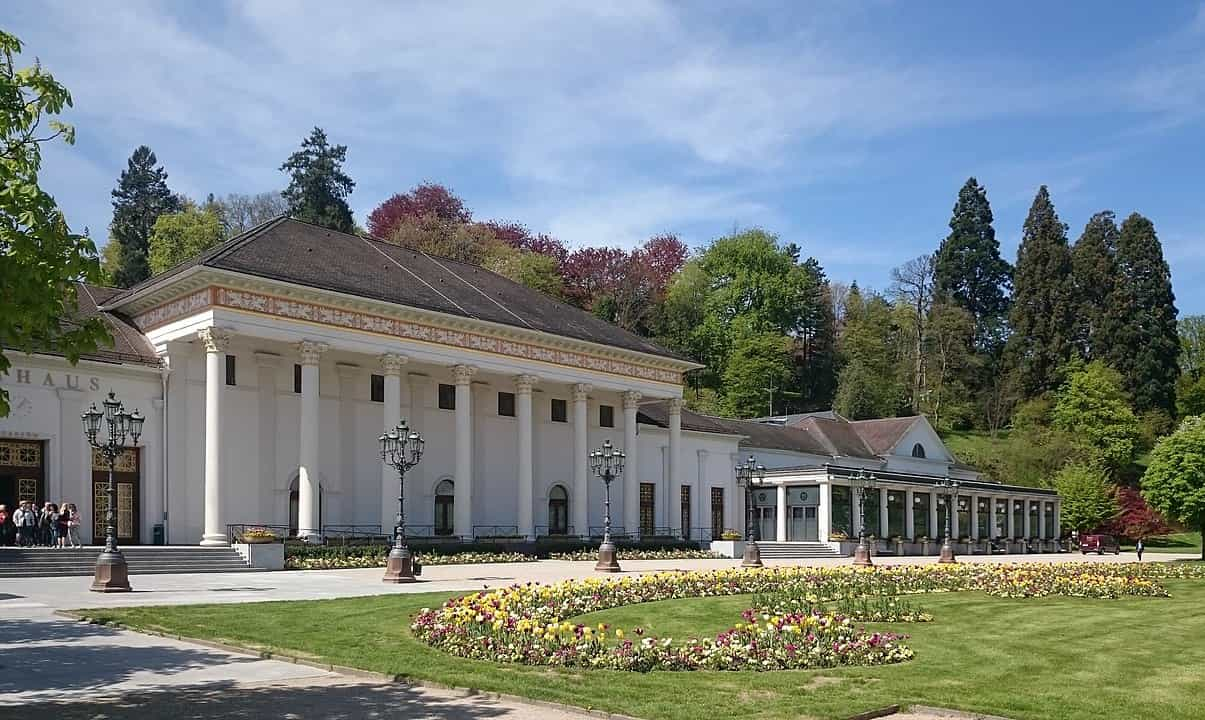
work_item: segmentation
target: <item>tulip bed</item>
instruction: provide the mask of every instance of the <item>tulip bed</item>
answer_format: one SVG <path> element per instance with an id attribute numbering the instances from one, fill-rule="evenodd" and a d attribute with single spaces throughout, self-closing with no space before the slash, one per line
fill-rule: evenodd
<path id="1" fill-rule="evenodd" d="M 1003 598 L 1067 597 L 1109 599 L 1126 596 L 1159 597 L 1168 595 L 1159 578 L 1205 578 L 1202 566 L 1068 564 L 969 564 L 881 567 L 872 569 L 795 567 L 658 573 L 612 579 L 569 580 L 550 585 L 526 584 L 453 598 L 439 608 L 421 610 L 410 625 L 414 635 L 427 644 L 459 657 L 537 665 L 641 671 L 664 670 L 775 670 L 880 665 L 905 661 L 914 656 L 901 634 L 869 631 L 855 623 L 868 621 L 919 622 L 931 620 L 933 616 L 898 600 L 898 596 L 973 590 Z M 744 621 L 712 638 L 654 638 L 641 630 L 574 624 L 571 617 L 645 601 L 752 594 L 754 607 L 744 613 Z"/>

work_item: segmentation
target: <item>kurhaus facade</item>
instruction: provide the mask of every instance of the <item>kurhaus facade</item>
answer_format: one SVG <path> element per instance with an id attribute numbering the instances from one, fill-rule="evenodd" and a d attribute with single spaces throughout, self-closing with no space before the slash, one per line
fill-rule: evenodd
<path id="1" fill-rule="evenodd" d="M 282 524 L 313 538 L 353 526 L 391 528 L 396 510 L 397 476 L 379 462 L 377 436 L 404 417 L 426 439 L 426 455 L 407 477 L 407 517 L 415 535 L 487 536 L 597 535 L 602 526 L 602 483 L 589 474 L 587 454 L 608 439 L 627 453 L 627 472 L 612 488 L 613 525 L 622 533 L 707 539 L 743 525 L 744 502 L 731 467 L 750 451 L 770 468 L 774 502 L 757 501 L 758 515 L 778 539 L 824 540 L 839 521 L 843 479 L 853 467 L 875 469 L 915 499 L 915 488 L 951 472 L 983 487 L 983 497 L 1013 499 L 1041 494 L 980 482 L 973 470 L 957 465 L 922 417 L 885 429 L 814 416 L 756 422 L 713 419 L 682 410 L 682 373 L 699 366 L 586 313 L 479 268 L 281 217 L 217 247 L 198 258 L 126 291 L 80 286 L 81 313 L 99 313 L 112 330 L 116 346 L 71 366 L 54 355 L 18 356 L 3 383 L 12 395 L 13 413 L 0 421 L 0 503 L 28 499 L 76 502 L 85 515 L 103 517 L 105 470 L 89 454 L 78 415 L 109 391 L 148 416 L 141 447 L 118 461 L 118 537 L 123 542 L 153 542 L 159 526 L 170 544 L 225 544 L 228 524 Z M 928 457 L 901 456 L 898 449 L 923 434 Z M 882 501 L 883 526 L 895 531 L 895 502 Z M 793 501 L 792 487 L 818 489 L 814 500 Z"/>

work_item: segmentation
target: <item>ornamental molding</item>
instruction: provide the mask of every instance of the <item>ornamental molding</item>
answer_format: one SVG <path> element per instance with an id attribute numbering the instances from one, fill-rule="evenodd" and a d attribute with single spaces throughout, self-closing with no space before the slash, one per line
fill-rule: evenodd
<path id="1" fill-rule="evenodd" d="M 197 332 L 197 336 L 201 341 L 207 353 L 222 353 L 228 348 L 231 337 L 229 333 L 217 327 L 209 327 L 201 329 Z"/>
<path id="2" fill-rule="evenodd" d="M 667 401 L 668 407 L 668 413 L 671 415 L 680 415 L 685 403 L 682 398 L 671 398 Z"/>
<path id="3" fill-rule="evenodd" d="M 537 376 L 529 374 L 521 374 L 514 378 L 515 389 L 518 394 L 531 394 L 534 386 L 540 381 Z"/>
<path id="4" fill-rule="evenodd" d="M 569 368 L 589 370 L 666 384 L 681 385 L 681 372 L 697 365 L 687 361 L 645 355 L 601 344 L 469 318 L 464 318 L 382 302 L 321 295 L 311 289 L 307 291 L 293 290 L 242 276 L 222 277 L 223 282 L 237 279 L 254 290 L 214 285 L 197 289 L 134 315 L 133 322 L 142 332 L 146 333 L 200 312 L 220 308 L 322 325 L 548 363 Z"/>
<path id="5" fill-rule="evenodd" d="M 624 410 L 630 410 L 637 409 L 642 396 L 641 392 L 635 391 L 625 391 L 622 395 L 623 406 Z"/>
<path id="6" fill-rule="evenodd" d="M 477 368 L 469 365 L 457 365 L 452 368 L 455 382 L 458 385 L 468 385 L 477 372 Z"/>
<path id="7" fill-rule="evenodd" d="M 407 364 L 408 360 L 406 356 L 395 353 L 384 353 L 379 358 L 380 364 L 386 375 L 400 375 L 403 367 Z"/>
<path id="8" fill-rule="evenodd" d="M 576 402 L 583 402 L 587 400 L 589 393 L 593 390 L 593 386 L 588 383 L 579 383 L 572 386 L 572 399 Z"/>
<path id="9" fill-rule="evenodd" d="M 321 354 L 329 350 L 329 344 L 317 341 L 303 340 L 297 344 L 298 351 L 302 365 L 316 365 L 319 363 Z"/>

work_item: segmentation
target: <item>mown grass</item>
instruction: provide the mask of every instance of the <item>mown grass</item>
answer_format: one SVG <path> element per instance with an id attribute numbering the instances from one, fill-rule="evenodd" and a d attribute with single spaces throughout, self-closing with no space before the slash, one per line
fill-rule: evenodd
<path id="1" fill-rule="evenodd" d="M 1101 718 L 1205 718 L 1205 582 L 1167 581 L 1172 599 L 1130 598 L 1112 601 L 1067 598 L 1008 600 L 972 593 L 919 596 L 913 601 L 936 614 L 935 623 L 880 627 L 910 634 L 917 658 L 897 666 L 761 673 L 633 673 L 536 668 L 457 659 L 419 643 L 408 632 L 408 617 L 420 608 L 440 603 L 448 594 L 400 595 L 318 601 L 88 610 L 91 617 L 128 626 L 226 642 L 397 675 L 623 713 L 653 720 L 692 720 L 702 717 L 785 719 L 836 718 L 895 703 L 933 705 L 1001 715 L 1020 720 L 1097 720 Z M 749 603 L 748 596 L 666 601 L 629 606 L 584 616 L 581 620 L 631 629 L 639 625 L 660 636 L 710 635 L 732 626 Z"/>
<path id="2" fill-rule="evenodd" d="M 1180 532 L 1161 537 L 1152 537 L 1144 539 L 1144 544 L 1146 552 L 1161 553 L 1201 553 L 1201 532 Z M 1123 543 L 1123 550 L 1134 550 L 1134 544 L 1127 541 Z"/>

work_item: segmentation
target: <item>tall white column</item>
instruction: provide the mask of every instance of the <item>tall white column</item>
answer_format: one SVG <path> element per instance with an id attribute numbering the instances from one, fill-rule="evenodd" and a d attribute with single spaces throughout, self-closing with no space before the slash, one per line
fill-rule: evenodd
<path id="1" fill-rule="evenodd" d="M 692 493 L 692 511 L 693 515 L 692 532 L 695 538 L 701 541 L 709 541 L 712 534 L 718 537 L 724 528 L 713 528 L 706 534 L 702 534 L 702 528 L 711 528 L 711 487 L 707 480 L 708 451 L 704 449 L 698 449 L 696 453 L 697 469 L 695 483 L 695 489 Z"/>
<path id="2" fill-rule="evenodd" d="M 886 539 L 891 537 L 891 529 L 889 523 L 889 509 L 888 502 L 889 490 L 885 487 L 879 487 L 879 508 L 880 520 L 878 537 L 881 539 Z"/>
<path id="3" fill-rule="evenodd" d="M 408 472 L 406 477 L 407 487 L 406 511 L 416 524 L 433 524 L 433 482 L 428 479 L 437 473 L 443 473 L 445 469 L 433 468 L 421 462 Z M 425 422 L 427 415 L 427 409 L 432 403 L 430 377 L 424 373 L 407 373 L 408 392 L 406 399 L 406 416 L 409 420 L 412 428 L 416 428 L 430 442 Z M 391 523 L 396 519 L 392 514 L 387 520 Z M 418 510 L 420 503 L 423 509 Z"/>
<path id="4" fill-rule="evenodd" d="M 229 335 L 215 326 L 197 332 L 206 354 L 205 403 L 204 531 L 200 545 L 205 546 L 227 546 L 227 537 L 223 523 L 221 484 L 221 437 L 222 421 L 221 408 L 224 386 L 223 372 L 224 364 L 224 353 L 229 343 Z"/>
<path id="5" fill-rule="evenodd" d="M 928 535 L 931 539 L 935 539 L 944 537 L 944 526 L 940 524 L 942 520 L 938 507 L 938 493 L 929 492 L 929 528 Z"/>
<path id="6" fill-rule="evenodd" d="M 532 425 L 532 387 L 539 380 L 535 375 L 524 375 L 515 376 L 515 405 L 517 426 L 518 484 L 518 533 L 528 540 L 535 540 L 533 514 L 534 494 L 533 490 Z"/>
<path id="7" fill-rule="evenodd" d="M 787 488 L 784 484 L 776 487 L 776 538 L 777 542 L 787 542 Z"/>
<path id="8" fill-rule="evenodd" d="M 319 364 L 321 354 L 329 348 L 325 342 L 303 341 L 297 345 L 301 363 L 301 394 L 299 432 L 298 509 L 298 535 L 307 542 L 321 542 L 319 451 L 320 433 Z"/>
<path id="9" fill-rule="evenodd" d="M 997 536 L 997 499 L 994 495 L 988 498 L 989 523 L 989 538 L 993 538 Z"/>
<path id="10" fill-rule="evenodd" d="M 1037 536 L 1042 539 L 1046 539 L 1045 526 L 1045 500 L 1038 500 L 1038 519 Z"/>
<path id="11" fill-rule="evenodd" d="M 832 488 L 831 477 L 830 480 L 821 484 L 819 490 L 819 504 L 817 508 L 817 540 L 820 542 L 829 542 L 829 537 L 831 530 L 832 500 L 831 493 Z"/>
<path id="12" fill-rule="evenodd" d="M 588 395 L 592 388 L 589 384 L 575 384 L 572 388 L 573 416 L 573 491 L 570 502 L 572 510 L 574 533 L 583 537 L 588 536 L 590 509 L 589 505 L 588 412 Z"/>
<path id="13" fill-rule="evenodd" d="M 467 541 L 473 539 L 472 487 L 473 473 L 472 401 L 471 382 L 476 372 L 475 366 L 458 365 L 453 368 L 455 383 L 455 446 L 456 450 L 454 488 L 454 533 Z"/>
<path id="14" fill-rule="evenodd" d="M 383 372 L 383 386 L 382 433 L 397 425 L 401 418 L 401 373 L 408 360 L 405 356 L 394 353 L 384 353 L 378 359 Z M 380 521 L 382 533 L 390 536 L 397 519 L 398 478 L 396 469 L 382 463 L 381 470 L 380 511 Z M 412 424 L 415 429 L 422 433 L 422 429 Z"/>
<path id="15" fill-rule="evenodd" d="M 642 394 L 634 391 L 626 391 L 622 396 L 624 415 L 624 445 L 623 450 L 626 456 L 624 466 L 624 522 L 625 532 L 632 537 L 640 533 L 639 511 L 639 502 L 640 480 L 638 469 L 637 442 L 637 407 Z"/>
<path id="16" fill-rule="evenodd" d="M 968 501 L 970 506 L 970 519 L 969 536 L 973 539 L 978 539 L 978 502 L 979 498 L 973 495 L 968 497 Z"/>
<path id="17" fill-rule="evenodd" d="M 682 398 L 671 398 L 668 402 L 668 415 L 669 433 L 667 486 L 666 493 L 666 525 L 671 527 L 675 524 L 671 518 L 681 514 L 675 513 L 674 508 L 680 506 L 680 497 L 682 481 L 680 474 L 681 464 L 681 412 L 683 404 Z M 692 496 L 691 500 L 692 506 L 699 501 Z M 681 528 L 681 519 L 677 522 Z"/>
<path id="18" fill-rule="evenodd" d="M 905 518 L 905 523 L 904 536 L 910 541 L 915 538 L 914 501 L 914 490 L 910 488 L 905 490 L 904 504 L 905 508 L 904 516 Z"/>

